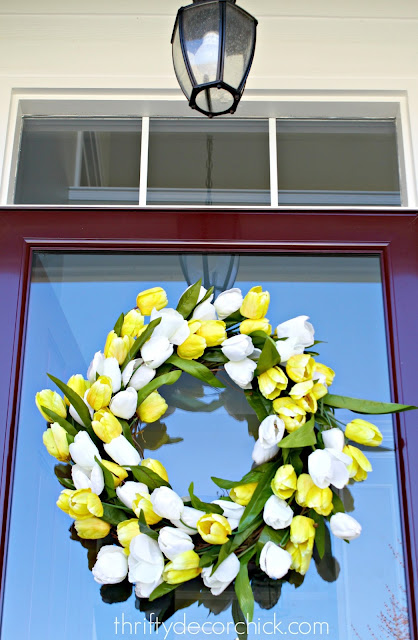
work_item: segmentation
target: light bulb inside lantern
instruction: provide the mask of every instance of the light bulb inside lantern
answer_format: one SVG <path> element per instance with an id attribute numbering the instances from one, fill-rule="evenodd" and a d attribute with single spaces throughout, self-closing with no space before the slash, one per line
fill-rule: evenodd
<path id="1" fill-rule="evenodd" d="M 205 34 L 202 40 L 202 43 L 195 53 L 196 54 L 189 53 L 189 58 L 192 65 L 195 76 L 199 76 L 198 82 L 208 82 L 212 81 L 216 78 L 219 52 L 219 34 L 211 31 Z"/>

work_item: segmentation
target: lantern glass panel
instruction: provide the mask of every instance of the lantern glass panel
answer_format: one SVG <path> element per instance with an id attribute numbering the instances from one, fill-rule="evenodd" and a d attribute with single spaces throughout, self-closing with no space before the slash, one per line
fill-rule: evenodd
<path id="1" fill-rule="evenodd" d="M 231 109 L 234 103 L 234 99 L 231 93 L 224 89 L 215 88 L 203 90 L 196 96 L 196 103 L 197 107 L 205 111 L 207 111 L 213 114 L 222 113 Z"/>
<path id="2" fill-rule="evenodd" d="M 255 33 L 255 22 L 253 18 L 242 11 L 237 7 L 227 2 L 226 5 L 226 21 L 225 30 L 226 38 L 224 68 L 224 81 L 235 89 L 238 89 L 244 77 L 249 64 L 250 63 L 254 45 Z"/>
<path id="3" fill-rule="evenodd" d="M 184 59 L 180 41 L 179 26 L 178 21 L 177 24 L 173 40 L 173 61 L 174 67 L 178 81 L 183 92 L 189 100 L 190 98 L 192 90 L 192 85 L 188 73 Z"/>
<path id="4" fill-rule="evenodd" d="M 195 5 L 183 11 L 183 34 L 189 63 L 197 84 L 202 84 L 216 81 L 217 77 L 219 56 L 219 33 L 220 11 L 218 3 L 213 2 L 208 2 L 201 5 Z"/>

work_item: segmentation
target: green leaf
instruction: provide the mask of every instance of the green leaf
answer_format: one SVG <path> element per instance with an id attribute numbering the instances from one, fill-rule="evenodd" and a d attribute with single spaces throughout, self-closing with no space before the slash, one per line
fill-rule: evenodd
<path id="1" fill-rule="evenodd" d="M 280 441 L 278 445 L 281 448 L 301 448 L 314 445 L 316 442 L 316 436 L 314 430 L 314 417 L 313 417 L 301 427 L 291 433 Z"/>
<path id="2" fill-rule="evenodd" d="M 74 490 L 75 490 L 75 487 L 72 481 L 66 478 L 58 477 L 57 475 L 57 478 L 60 484 L 67 489 Z"/>
<path id="3" fill-rule="evenodd" d="M 261 512 L 268 498 L 272 495 L 271 482 L 275 474 L 276 466 L 272 465 L 265 473 L 261 475 L 260 479 L 252 497 L 243 514 L 240 521 L 238 531 L 242 531 L 248 527 Z"/>
<path id="4" fill-rule="evenodd" d="M 345 513 L 345 509 L 344 504 L 339 495 L 333 489 L 333 500 L 332 498 L 333 505 L 333 509 L 332 514 L 335 514 L 341 512 L 341 513 Z"/>
<path id="5" fill-rule="evenodd" d="M 147 535 L 154 540 L 158 540 L 159 536 L 158 532 L 157 532 L 153 530 L 147 525 L 144 512 L 141 510 L 139 514 L 138 520 L 139 528 L 141 532 L 142 533 Z"/>
<path id="6" fill-rule="evenodd" d="M 248 636 L 248 632 L 247 623 L 243 613 L 242 612 L 238 600 L 234 600 L 232 604 L 232 614 L 235 627 L 235 631 L 237 634 L 237 640 L 247 640 Z"/>
<path id="7" fill-rule="evenodd" d="M 391 403 L 385 403 L 353 398 L 339 395 L 327 394 L 323 399 L 324 404 L 331 407 L 346 409 L 356 413 L 369 414 L 373 415 L 394 413 L 418 409 L 416 406 Z"/>
<path id="8" fill-rule="evenodd" d="M 202 304 L 210 298 L 214 291 L 214 286 L 211 286 L 203 297 L 198 303 L 198 305 L 200 305 Z"/>
<path id="9" fill-rule="evenodd" d="M 226 357 L 220 349 L 216 348 L 210 348 L 205 351 L 203 358 L 205 362 L 220 364 L 225 364 L 230 360 Z"/>
<path id="10" fill-rule="evenodd" d="M 248 403 L 256 413 L 257 417 L 261 422 L 267 417 L 273 413 L 272 408 L 273 404 L 272 401 L 265 398 L 258 389 L 251 389 L 244 392 Z"/>
<path id="11" fill-rule="evenodd" d="M 302 449 L 300 448 L 298 449 L 293 449 L 287 450 L 290 454 L 289 457 L 290 458 L 289 462 L 293 467 L 294 468 L 297 475 L 298 476 L 302 473 L 303 469 L 303 463 L 300 456 Z M 284 451 L 286 451 L 286 450 L 285 448 Z"/>
<path id="12" fill-rule="evenodd" d="M 261 475 L 263 474 L 271 468 L 275 468 L 275 464 L 271 462 L 267 462 L 252 470 L 248 473 L 241 479 L 237 481 L 230 481 L 215 477 L 211 478 L 214 483 L 219 487 L 223 489 L 229 490 L 236 487 L 241 485 L 259 481 Z"/>
<path id="13" fill-rule="evenodd" d="M 91 427 L 91 420 L 89 411 L 83 399 L 74 391 L 59 379 L 55 377 L 50 374 L 47 374 L 48 376 L 64 394 L 77 412 L 80 418 L 83 422 L 86 428 Z M 89 429 L 89 433 L 91 436 L 90 431 Z"/>
<path id="14" fill-rule="evenodd" d="M 177 370 L 178 371 L 172 371 L 163 375 L 159 376 L 155 378 L 150 382 L 138 391 L 137 407 L 152 393 L 161 386 L 166 385 L 171 385 L 178 381 L 180 377 L 182 372 Z"/>
<path id="15" fill-rule="evenodd" d="M 238 324 L 239 324 L 247 318 L 243 317 L 238 309 L 237 311 L 225 318 L 224 317 L 224 321 L 226 324 L 227 329 L 228 329 Z"/>
<path id="16" fill-rule="evenodd" d="M 317 513 L 315 510 L 311 509 L 309 512 L 309 516 L 314 520 L 317 525 L 315 532 L 315 544 L 320 558 L 323 559 L 325 552 L 325 524 L 324 517 Z"/>
<path id="17" fill-rule="evenodd" d="M 282 530 L 275 530 L 269 526 L 266 525 L 263 530 L 259 538 L 258 542 L 261 547 L 270 541 L 279 546 L 284 547 L 286 544 L 290 536 L 290 529 Z"/>
<path id="18" fill-rule="evenodd" d="M 262 350 L 266 341 L 269 337 L 266 332 L 259 330 L 257 330 L 253 332 L 248 335 L 252 338 L 253 343 L 256 348 L 261 348 Z"/>
<path id="19" fill-rule="evenodd" d="M 190 485 L 188 490 L 193 508 L 202 511 L 206 513 L 215 513 L 221 515 L 223 514 L 223 509 L 219 505 L 208 503 L 201 501 L 198 497 L 194 495 L 194 485 L 193 481 Z"/>
<path id="20" fill-rule="evenodd" d="M 121 332 L 124 320 L 125 315 L 122 313 L 121 314 L 116 322 L 114 326 L 114 331 L 119 338 L 121 336 Z"/>
<path id="21" fill-rule="evenodd" d="M 199 297 L 202 281 L 200 278 L 199 281 L 194 284 L 187 289 L 182 295 L 178 303 L 177 307 L 177 311 L 186 319 L 188 318 L 196 306 Z"/>
<path id="22" fill-rule="evenodd" d="M 67 431 L 67 433 L 73 436 L 77 435 L 78 431 L 73 425 L 64 418 L 63 418 L 54 412 L 43 406 L 41 408 L 43 412 L 51 418 L 55 422 L 56 422 Z"/>
<path id="23" fill-rule="evenodd" d="M 180 369 L 206 383 L 213 387 L 219 388 L 223 388 L 226 386 L 221 381 L 217 379 L 209 369 L 204 365 L 196 361 L 183 359 L 176 355 L 172 355 L 166 362 L 172 364 L 179 369 Z"/>
<path id="24" fill-rule="evenodd" d="M 126 521 L 129 518 L 125 512 L 117 508 L 110 504 L 104 503 L 102 501 L 103 511 L 103 515 L 101 519 L 116 527 L 120 522 Z"/>
<path id="25" fill-rule="evenodd" d="M 270 336 L 266 338 L 263 348 L 258 360 L 257 368 L 255 373 L 256 377 L 263 373 L 269 369 L 280 363 L 281 360 L 275 343 Z"/>
<path id="26" fill-rule="evenodd" d="M 146 484 L 150 491 L 152 491 L 157 488 L 164 486 L 170 487 L 169 483 L 162 478 L 156 473 L 150 469 L 146 467 L 138 466 L 131 466 L 130 468 L 133 475 L 136 481 Z"/>
<path id="27" fill-rule="evenodd" d="M 149 597 L 149 601 L 151 602 L 169 593 L 174 590 L 181 585 L 179 584 L 174 584 L 174 585 L 164 582 L 155 589 L 154 590 Z"/>
<path id="28" fill-rule="evenodd" d="M 146 329 L 135 341 L 133 345 L 129 351 L 121 367 L 122 372 L 130 361 L 135 358 L 140 349 L 151 336 L 156 326 L 162 321 L 160 317 L 152 321 L 148 324 Z"/>
<path id="29" fill-rule="evenodd" d="M 213 566 L 212 575 L 219 566 L 227 557 L 241 546 L 263 523 L 263 519 L 262 515 L 260 515 L 244 530 L 240 532 L 238 531 L 228 542 L 223 544 L 220 549 L 218 558 L 217 563 Z"/>
<path id="30" fill-rule="evenodd" d="M 101 468 L 103 472 L 105 486 L 109 499 L 115 498 L 116 494 L 114 480 L 115 477 L 110 470 L 105 467 L 99 459 L 95 455 L 95 461 Z"/>
<path id="31" fill-rule="evenodd" d="M 199 566 L 203 568 L 208 567 L 212 565 L 216 559 L 220 550 L 220 545 L 213 545 L 215 546 L 211 546 L 208 550 L 204 552 L 200 558 Z"/>
<path id="32" fill-rule="evenodd" d="M 122 427 L 123 435 L 134 448 L 137 449 L 137 445 L 136 445 L 132 435 L 131 429 L 129 423 L 123 419 L 119 418 L 118 419 Z"/>
<path id="33" fill-rule="evenodd" d="M 248 571 L 248 562 L 255 553 L 255 549 L 253 549 L 240 559 L 240 569 L 235 581 L 235 590 L 241 610 L 246 620 L 251 622 L 254 614 L 254 597 L 249 578 Z"/>

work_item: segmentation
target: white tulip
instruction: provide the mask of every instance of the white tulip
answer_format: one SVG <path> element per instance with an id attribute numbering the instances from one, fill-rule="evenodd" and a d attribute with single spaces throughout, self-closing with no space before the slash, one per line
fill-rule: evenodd
<path id="1" fill-rule="evenodd" d="M 270 460 L 276 456 L 278 452 L 278 448 L 276 444 L 268 448 L 263 445 L 259 438 L 255 443 L 252 454 L 252 458 L 256 465 L 260 465 Z"/>
<path id="2" fill-rule="evenodd" d="M 87 373 L 87 379 L 93 384 L 96 380 L 96 374 L 103 375 L 103 369 L 105 357 L 101 351 L 95 352 L 95 354 L 88 368 Z"/>
<path id="3" fill-rule="evenodd" d="M 116 488 L 116 493 L 118 498 L 124 505 L 130 509 L 132 509 L 132 503 L 136 498 L 138 494 L 144 497 L 149 497 L 149 492 L 148 488 L 144 483 L 132 481 L 127 481 L 122 485 Z"/>
<path id="4" fill-rule="evenodd" d="M 254 346 L 250 336 L 240 334 L 225 340 L 221 345 L 221 349 L 224 355 L 231 361 L 240 361 L 246 358 L 252 354 L 254 350 Z"/>
<path id="5" fill-rule="evenodd" d="M 186 551 L 193 550 L 194 548 L 194 544 L 190 536 L 186 533 L 174 527 L 165 526 L 159 532 L 158 544 L 161 550 L 169 560 L 173 560 L 178 555 Z"/>
<path id="6" fill-rule="evenodd" d="M 237 385 L 243 389 L 251 388 L 251 382 L 254 376 L 254 372 L 257 367 L 256 363 L 248 358 L 244 358 L 243 360 L 237 362 L 233 361 L 229 362 L 224 365 L 225 369 L 229 376 Z"/>
<path id="7" fill-rule="evenodd" d="M 152 369 L 156 369 L 168 359 L 173 354 L 174 348 L 168 339 L 164 336 L 155 337 L 153 335 L 143 346 L 141 350 L 141 354 L 145 364 Z"/>
<path id="8" fill-rule="evenodd" d="M 217 318 L 216 311 L 214 305 L 208 300 L 200 304 L 194 309 L 192 317 L 193 320 L 200 320 L 204 321 L 209 320 L 216 320 Z"/>
<path id="9" fill-rule="evenodd" d="M 251 360 L 258 361 L 259 358 L 261 354 L 262 350 L 258 348 L 254 348 L 253 352 L 248 356 Z"/>
<path id="10" fill-rule="evenodd" d="M 361 535 L 362 528 L 359 522 L 349 515 L 345 513 L 338 513 L 332 516 L 331 515 L 330 524 L 331 531 L 336 537 L 350 541 L 356 539 Z"/>
<path id="11" fill-rule="evenodd" d="M 161 576 L 159 579 L 151 583 L 139 582 L 135 583 L 135 593 L 136 597 L 141 598 L 149 598 L 151 594 L 163 581 Z"/>
<path id="12" fill-rule="evenodd" d="M 92 570 L 94 580 L 100 584 L 114 584 L 122 582 L 125 578 L 128 572 L 128 559 L 123 548 L 118 546 L 110 545 L 106 545 L 101 548 L 97 556 L 96 562 Z"/>
<path id="13" fill-rule="evenodd" d="M 104 448 L 107 454 L 118 464 L 122 466 L 135 466 L 139 465 L 141 460 L 138 452 L 122 434 L 108 443 L 104 443 Z"/>
<path id="14" fill-rule="evenodd" d="M 333 449 L 326 449 L 322 450 L 318 449 L 308 456 L 308 467 L 309 473 L 315 485 L 322 489 L 327 488 L 331 484 L 340 489 L 347 485 L 349 478 L 349 474 L 347 468 L 352 461 L 348 456 Z"/>
<path id="15" fill-rule="evenodd" d="M 150 320 L 152 321 L 161 317 L 161 321 L 155 328 L 152 335 L 154 337 L 166 337 L 173 345 L 180 345 L 190 336 L 190 330 L 188 326 L 188 323 L 179 312 L 172 308 L 165 308 L 158 311 L 155 308 L 151 313 Z"/>
<path id="16" fill-rule="evenodd" d="M 151 368 L 144 364 L 142 358 L 131 360 L 124 370 L 122 376 L 123 383 L 125 387 L 131 387 L 137 391 L 141 389 L 149 383 L 156 375 L 156 370 Z"/>
<path id="17" fill-rule="evenodd" d="M 109 406 L 110 411 L 116 416 L 126 420 L 128 420 L 132 418 L 136 411 L 138 397 L 137 392 L 133 387 L 128 387 L 127 389 L 116 394 L 111 400 Z"/>
<path id="18" fill-rule="evenodd" d="M 286 501 L 281 499 L 274 495 L 273 495 L 265 503 L 263 514 L 263 518 L 266 524 L 276 530 L 284 529 L 290 526 L 293 518 L 293 511 Z"/>
<path id="19" fill-rule="evenodd" d="M 129 573 L 128 578 L 131 583 L 139 583 L 154 584 L 161 578 L 164 567 L 164 558 L 157 542 L 145 534 L 140 534 L 131 540 L 130 547 L 130 551 L 128 563 Z"/>
<path id="20" fill-rule="evenodd" d="M 85 427 L 85 425 L 83 421 L 80 417 L 78 413 L 73 406 L 74 405 L 70 405 L 69 410 L 69 412 L 71 416 L 79 425 Z M 92 418 L 94 414 L 94 411 L 88 403 L 86 399 L 87 394 L 89 390 L 86 390 L 83 400 L 84 403 L 88 409 L 91 417 Z"/>
<path id="21" fill-rule="evenodd" d="M 272 447 L 273 445 L 277 445 L 283 438 L 285 431 L 285 424 L 283 420 L 277 416 L 267 416 L 261 423 L 259 427 L 259 439 L 262 446 L 267 449 Z"/>
<path id="22" fill-rule="evenodd" d="M 100 495 L 104 488 L 104 476 L 101 468 L 96 462 L 92 469 L 86 469 L 78 464 L 72 465 L 71 471 L 72 479 L 76 490 L 81 489 L 90 489 L 94 494 Z"/>
<path id="23" fill-rule="evenodd" d="M 299 316 L 277 325 L 276 332 L 278 338 L 296 338 L 298 343 L 305 348 L 312 346 L 314 343 L 314 328 L 310 322 L 308 322 L 309 318 L 308 316 Z"/>
<path id="24" fill-rule="evenodd" d="M 221 293 L 216 299 L 214 303 L 215 308 L 219 318 L 221 320 L 229 316 L 239 310 L 243 302 L 243 298 L 242 294 L 241 289 L 237 288 L 232 288 Z"/>
<path id="25" fill-rule="evenodd" d="M 182 500 L 178 495 L 178 494 L 168 487 L 161 486 L 153 491 L 150 497 L 153 507 L 154 512 L 158 515 L 169 520 L 180 520 L 184 509 L 184 505 Z"/>
<path id="26" fill-rule="evenodd" d="M 121 387 L 122 376 L 119 364 L 116 358 L 113 357 L 109 358 L 105 358 L 103 363 L 102 372 L 99 374 L 109 377 L 112 381 L 112 389 L 113 393 L 117 393 Z"/>
<path id="27" fill-rule="evenodd" d="M 227 500 L 213 500 L 212 503 L 220 506 L 223 510 L 223 516 L 226 517 L 230 524 L 232 530 L 235 530 L 238 526 L 245 509 L 245 507 L 238 504 L 234 502 Z"/>
<path id="28" fill-rule="evenodd" d="M 333 428 L 322 432 L 322 436 L 324 444 L 327 449 L 333 449 L 337 451 L 342 452 L 345 444 L 345 438 L 344 433 L 341 429 L 337 428 Z"/>
<path id="29" fill-rule="evenodd" d="M 101 459 L 98 449 L 86 431 L 79 431 L 74 438 L 74 442 L 69 445 L 70 454 L 74 462 L 87 470 L 91 471 L 96 463 L 95 458 Z"/>
<path id="30" fill-rule="evenodd" d="M 259 565 L 263 572 L 265 572 L 271 579 L 281 579 L 289 570 L 292 562 L 292 558 L 289 552 L 270 541 L 268 541 L 263 548 L 260 555 Z"/>
<path id="31" fill-rule="evenodd" d="M 213 596 L 219 596 L 237 576 L 240 569 L 240 563 L 236 555 L 232 553 L 222 562 L 212 575 L 213 565 L 202 569 L 202 578 L 205 586 L 209 588 Z"/>
<path id="32" fill-rule="evenodd" d="M 207 290 L 205 287 L 201 286 L 200 289 L 197 302 L 199 303 L 205 296 L 207 292 Z M 209 302 L 212 302 L 214 296 L 213 292 L 208 298 Z M 186 293 L 193 285 L 191 285 L 182 293 Z"/>
<path id="33" fill-rule="evenodd" d="M 191 535 L 197 534 L 197 522 L 205 513 L 205 512 L 189 507 L 185 506 L 181 515 L 180 519 L 170 519 L 171 523 L 176 527 L 182 531 Z"/>
<path id="34" fill-rule="evenodd" d="M 297 338 L 289 338 L 285 340 L 280 340 L 276 341 L 276 347 L 281 359 L 282 364 L 286 363 L 289 359 L 291 357 L 295 355 L 299 355 L 304 352 L 304 348 L 297 340 Z"/>

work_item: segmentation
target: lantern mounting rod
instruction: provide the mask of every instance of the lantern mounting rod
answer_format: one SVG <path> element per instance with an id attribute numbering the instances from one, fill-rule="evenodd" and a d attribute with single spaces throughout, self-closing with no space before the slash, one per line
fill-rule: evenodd
<path id="1" fill-rule="evenodd" d="M 210 2 L 214 0 L 193 0 L 193 3 L 198 4 L 206 2 Z M 231 3 L 234 4 L 236 3 L 236 0 L 224 0 L 229 2 Z"/>

